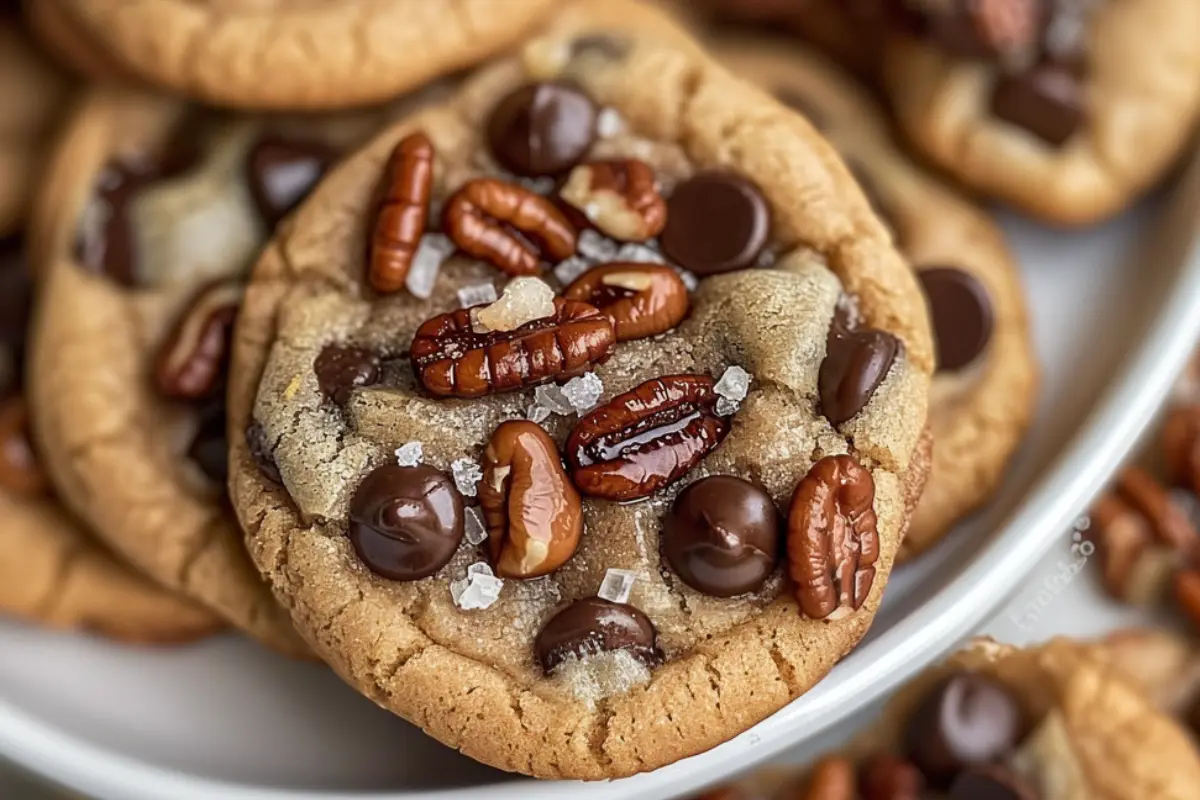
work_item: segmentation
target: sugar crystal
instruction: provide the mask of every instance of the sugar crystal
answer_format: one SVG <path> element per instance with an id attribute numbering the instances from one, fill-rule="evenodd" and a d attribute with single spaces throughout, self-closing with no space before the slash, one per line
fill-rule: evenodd
<path id="1" fill-rule="evenodd" d="M 603 383 L 594 373 L 588 372 L 581 376 L 573 378 L 561 387 L 561 393 L 571 408 L 571 412 L 582 414 L 595 407 L 604 391 Z"/>
<path id="2" fill-rule="evenodd" d="M 651 674 L 649 667 L 635 655 L 624 649 L 590 655 L 583 658 L 569 657 L 555 669 L 554 678 L 565 686 L 577 700 L 591 707 L 606 698 L 623 694 L 638 686 L 643 685 L 650 680 Z"/>
<path id="3" fill-rule="evenodd" d="M 555 312 L 554 299 L 556 294 L 549 285 L 535 277 L 518 277 L 509 282 L 499 299 L 490 305 L 472 312 L 473 325 L 481 326 L 488 331 L 512 331 L 532 321 L 552 316 Z"/>
<path id="4" fill-rule="evenodd" d="M 477 495 L 477 484 L 481 481 L 483 476 L 481 468 L 476 461 L 468 459 L 457 459 L 451 465 L 451 471 L 457 489 L 462 495 L 473 497 Z"/>
<path id="5" fill-rule="evenodd" d="M 406 287 L 412 295 L 421 299 L 428 299 L 432 294 L 440 267 L 457 247 L 445 234 L 430 233 L 423 236 L 413 257 L 406 280 Z"/>
<path id="6" fill-rule="evenodd" d="M 482 544 L 487 538 L 487 530 L 481 510 L 478 507 L 470 506 L 465 509 L 465 531 L 464 535 L 468 543 L 474 545 Z"/>
<path id="7" fill-rule="evenodd" d="M 423 455 L 423 447 L 422 443 L 418 441 L 414 441 L 405 444 L 395 450 L 396 463 L 402 467 L 414 467 L 420 465 Z"/>
<path id="8" fill-rule="evenodd" d="M 627 603 L 637 576 L 633 571 L 611 568 L 606 571 L 597 595 L 601 598 L 614 603 Z"/>
<path id="9" fill-rule="evenodd" d="M 462 610 L 475 610 L 486 609 L 497 601 L 504 584 L 503 580 L 495 576 L 487 563 L 479 562 L 468 566 L 466 578 L 451 581 L 450 590 L 453 602 Z"/>
<path id="10" fill-rule="evenodd" d="M 606 237 L 592 229 L 586 229 L 579 235 L 577 248 L 579 253 L 587 258 L 597 262 L 610 262 L 615 260 L 620 248 L 615 241 Z"/>
<path id="11" fill-rule="evenodd" d="M 495 302 L 498 298 L 494 285 L 490 283 L 479 283 L 458 288 L 457 294 L 461 306 L 466 308 Z"/>

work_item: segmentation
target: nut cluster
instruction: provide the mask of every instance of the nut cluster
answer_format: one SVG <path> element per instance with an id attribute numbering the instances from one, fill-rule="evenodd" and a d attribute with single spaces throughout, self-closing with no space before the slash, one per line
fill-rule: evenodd
<path id="1" fill-rule="evenodd" d="M 659 235 L 665 226 L 667 218 L 667 204 L 657 189 L 654 169 L 644 162 L 636 159 L 590 162 L 574 167 L 560 193 L 560 197 L 568 204 L 580 212 L 595 227 L 613 239 L 629 242 L 642 242 Z"/>

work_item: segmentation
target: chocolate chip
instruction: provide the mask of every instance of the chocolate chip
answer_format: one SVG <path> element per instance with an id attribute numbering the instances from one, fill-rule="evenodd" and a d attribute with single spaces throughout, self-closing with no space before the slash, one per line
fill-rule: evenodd
<path id="1" fill-rule="evenodd" d="M 916 764 L 933 786 L 945 788 L 967 767 L 1000 760 L 1014 749 L 1023 734 L 1022 711 L 1017 700 L 1007 687 L 991 678 L 973 673 L 960 672 L 945 678 L 930 690 L 910 717 L 904 737 L 906 751 L 911 761 Z"/>
<path id="2" fill-rule="evenodd" d="M 545 82 L 523 86 L 502 99 L 492 112 L 487 127 L 487 136 L 492 153 L 500 164 L 518 175 L 532 177 L 563 174 L 584 159 L 596 136 L 597 108 L 590 98 L 574 87 L 559 83 Z"/>
<path id="3" fill-rule="evenodd" d="M 359 557 L 370 570 L 384 577 L 399 581 L 412 581 L 432 575 L 450 561 L 458 547 L 464 533 L 464 513 L 462 496 L 448 476 L 430 466 L 403 467 L 387 463 L 371 472 L 357 489 L 351 503 L 349 537 Z"/>
<path id="4" fill-rule="evenodd" d="M 380 357 L 375 352 L 357 347 L 333 344 L 326 346 L 315 360 L 314 367 L 320 388 L 324 395 L 338 405 L 346 405 L 355 389 L 372 385 L 378 382 L 380 374 Z"/>
<path id="5" fill-rule="evenodd" d="M 261 423 L 256 420 L 251 422 L 246 431 L 246 442 L 251 456 L 260 473 L 270 482 L 277 485 L 284 484 L 274 458 L 272 445 Z"/>
<path id="6" fill-rule="evenodd" d="M 616 603 L 597 597 L 590 597 L 578 600 L 557 613 L 541 629 L 534 642 L 535 657 L 547 674 L 569 658 L 581 658 L 609 651 L 626 650 L 650 665 L 661 660 L 656 645 L 656 632 L 652 623 L 644 613 L 631 605 Z"/>
<path id="7" fill-rule="evenodd" d="M 818 385 L 823 415 L 835 426 L 849 421 L 865 407 L 886 376 L 895 360 L 903 351 L 901 342 L 890 333 L 870 328 L 859 328 L 844 304 L 838 304 L 827 338 L 827 352 L 819 370 Z"/>
<path id="8" fill-rule="evenodd" d="M 1070 67 L 1044 61 L 1026 72 L 1001 78 L 995 87 L 991 101 L 991 110 L 996 117 L 1026 130 L 1052 146 L 1060 147 L 1072 138 L 1085 122 L 1087 115 L 1085 93 L 1079 76 Z"/>
<path id="9" fill-rule="evenodd" d="M 763 489 L 743 479 L 730 476 L 711 476 L 691 484 L 680 493 L 664 521 L 662 544 L 664 556 L 675 573 L 689 586 L 708 595 L 719 597 L 730 597 L 758 590 L 774 570 L 780 545 L 781 520 L 772 499 Z"/>
<path id="10" fill-rule="evenodd" d="M 753 265 L 765 246 L 770 232 L 770 210 L 759 188 L 751 181 L 735 173 L 724 171 L 703 171 L 676 186 L 668 202 L 668 220 L 661 238 L 662 250 L 668 258 L 683 268 L 703 276 L 744 269 Z"/>
<path id="11" fill-rule="evenodd" d="M 1040 795 L 1027 780 L 1012 770 L 1001 765 L 984 765 L 969 770 L 960 774 L 954 781 L 949 791 L 948 800 L 1039 800 Z"/>
<path id="12" fill-rule="evenodd" d="M 246 168 L 250 191 L 256 206 L 265 224 L 272 229 L 306 197 L 337 158 L 334 149 L 320 142 L 289 140 L 277 135 L 267 134 L 256 142 L 247 156 Z"/>
<path id="13" fill-rule="evenodd" d="M 216 401 L 206 404 L 200 409 L 198 429 L 188 450 L 188 456 L 201 470 L 211 480 L 224 486 L 228 478 L 228 444 L 226 428 L 226 409 L 223 396 Z"/>
<path id="14" fill-rule="evenodd" d="M 816 130 L 824 130 L 828 123 L 828 118 L 824 111 L 814 103 L 811 97 L 790 86 L 781 86 L 776 88 L 775 95 L 779 101 L 803 115 Z"/>
<path id="15" fill-rule="evenodd" d="M 14 359 L 18 359 L 24 346 L 32 301 L 32 287 L 22 242 L 16 237 L 0 240 L 0 349 L 7 350 Z"/>
<path id="16" fill-rule="evenodd" d="M 917 274 L 926 295 L 935 335 L 939 371 L 955 371 L 970 365 L 986 348 L 992 336 L 994 325 L 993 308 L 986 287 L 974 275 L 953 267 L 922 268 Z"/>

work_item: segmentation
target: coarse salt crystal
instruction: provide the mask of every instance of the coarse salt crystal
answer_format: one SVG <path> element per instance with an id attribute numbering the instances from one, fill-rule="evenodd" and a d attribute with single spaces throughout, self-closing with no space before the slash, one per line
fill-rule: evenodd
<path id="1" fill-rule="evenodd" d="M 580 256 L 576 255 L 568 258 L 556 265 L 553 271 L 556 278 L 563 284 L 569 284 L 593 266 L 592 262 Z"/>
<path id="2" fill-rule="evenodd" d="M 484 562 L 475 562 L 467 567 L 467 576 L 480 575 L 494 576 L 494 572 L 488 563 Z"/>
<path id="3" fill-rule="evenodd" d="M 539 425 L 548 419 L 553 413 L 550 409 L 542 405 L 535 403 L 528 408 L 526 412 L 526 419 Z"/>
<path id="4" fill-rule="evenodd" d="M 469 544 L 476 545 L 482 544 L 487 538 L 487 531 L 481 510 L 477 507 L 471 506 L 465 509 L 464 527 L 465 529 L 464 534 L 466 539 Z"/>
<path id="5" fill-rule="evenodd" d="M 458 288 L 457 294 L 461 306 L 465 308 L 495 302 L 498 298 L 494 285 L 490 283 L 479 283 Z"/>
<path id="6" fill-rule="evenodd" d="M 740 366 L 734 365 L 726 369 L 714 387 L 714 392 L 718 395 L 736 402 L 743 400 L 747 395 L 752 376 Z"/>
<path id="7" fill-rule="evenodd" d="M 571 407 L 573 412 L 582 414 L 595 407 L 604 390 L 603 382 L 593 373 L 589 372 L 581 376 L 573 378 L 561 387 L 561 393 Z"/>
<path id="8" fill-rule="evenodd" d="M 414 467 L 420 464 L 423 457 L 423 447 L 422 443 L 418 441 L 406 443 L 394 451 L 397 464 L 402 467 Z"/>
<path id="9" fill-rule="evenodd" d="M 609 138 L 618 134 L 624 129 L 624 120 L 618 111 L 611 107 L 605 107 L 598 113 L 596 121 L 596 131 L 600 138 Z"/>
<path id="10" fill-rule="evenodd" d="M 441 266 L 457 247 L 445 234 L 431 233 L 423 236 L 412 259 L 406 281 L 406 288 L 412 295 L 421 299 L 430 299 Z"/>
<path id="11" fill-rule="evenodd" d="M 548 384 L 536 387 L 534 396 L 536 405 L 546 408 L 552 413 L 565 416 L 575 413 L 575 408 L 563 391 L 563 388 L 553 384 Z"/>
<path id="12" fill-rule="evenodd" d="M 466 578 L 453 581 L 450 585 L 451 596 L 456 606 L 463 610 L 479 610 L 488 608 L 498 600 L 504 583 L 502 579 L 494 576 L 490 567 L 485 563 L 480 562 L 468 566 Z"/>
<path id="13" fill-rule="evenodd" d="M 477 495 L 477 486 L 483 476 L 482 470 L 477 462 L 469 459 L 458 459 L 451 463 L 451 471 L 456 487 L 462 495 L 473 497 Z"/>
<path id="14" fill-rule="evenodd" d="M 610 568 L 606 572 L 597 594 L 601 598 L 614 603 L 627 603 L 637 577 L 636 573 L 629 570 Z"/>
<path id="15" fill-rule="evenodd" d="M 666 262 L 663 256 L 652 247 L 639 243 L 626 243 L 619 248 L 614 259 L 619 262 L 642 263 L 652 263 L 661 264 Z"/>
<path id="16" fill-rule="evenodd" d="M 543 196 L 551 194 L 557 186 L 554 177 L 544 176 L 539 177 L 522 177 L 518 179 L 520 185 L 532 192 Z"/>
<path id="17" fill-rule="evenodd" d="M 484 331 L 512 331 L 532 321 L 552 316 L 555 312 L 554 300 L 555 294 L 551 286 L 535 277 L 518 277 L 509 282 L 499 299 L 487 306 L 472 311 L 472 321 L 478 332 L 480 325 Z"/>
<path id="18" fill-rule="evenodd" d="M 740 407 L 740 403 L 725 397 L 719 397 L 715 406 L 716 413 L 720 416 L 729 416 L 737 412 Z"/>
<path id="19" fill-rule="evenodd" d="M 679 275 L 686 288 L 690 291 L 695 291 L 699 285 L 699 278 L 692 272 L 682 269 L 676 269 Z"/>
<path id="20" fill-rule="evenodd" d="M 604 236 L 592 229 L 587 229 L 579 234 L 577 248 L 578 252 L 587 258 L 599 262 L 607 262 L 614 261 L 619 250 L 619 246 L 615 241 Z"/>

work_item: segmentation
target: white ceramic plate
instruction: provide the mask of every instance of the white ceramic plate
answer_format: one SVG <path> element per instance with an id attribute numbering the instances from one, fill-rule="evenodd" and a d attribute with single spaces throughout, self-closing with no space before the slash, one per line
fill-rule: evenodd
<path id="1" fill-rule="evenodd" d="M 0 754 L 60 784 L 108 800 L 284 800 L 348 800 L 352 798 L 571 798 L 608 800 L 678 796 L 766 759 L 873 704 L 977 627 L 1017 590 L 1120 462 L 1166 395 L 1200 331 L 1200 258 L 1191 252 L 1200 208 L 1200 171 L 1188 179 L 1187 203 L 1148 203 L 1100 229 L 1066 235 L 1006 215 L 1003 221 L 1025 266 L 1036 339 L 1045 377 L 1036 425 L 996 502 L 933 552 L 893 577 L 885 603 L 867 640 L 814 690 L 752 730 L 708 753 L 633 780 L 583 786 L 518 781 L 473 763 L 370 705 L 317 666 L 288 663 L 246 642 L 228 638 L 177 652 L 149 653 L 0 623 Z M 1152 251 L 1134 251 L 1139 238 L 1155 243 Z"/>

